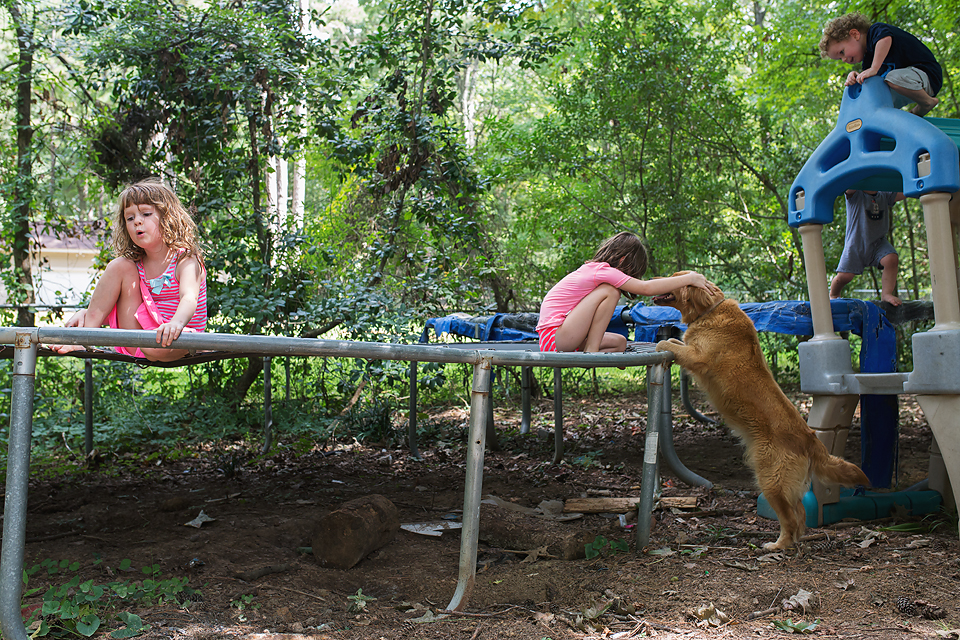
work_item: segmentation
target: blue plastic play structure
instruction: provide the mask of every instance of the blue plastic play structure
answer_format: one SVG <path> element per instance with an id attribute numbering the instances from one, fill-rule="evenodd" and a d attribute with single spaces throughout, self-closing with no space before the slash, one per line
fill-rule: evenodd
<path id="1" fill-rule="evenodd" d="M 878 400 L 895 397 L 903 392 L 915 392 L 935 435 L 929 486 L 939 491 L 912 491 L 877 494 L 819 491 L 830 499 L 818 501 L 812 492 L 804 499 L 809 524 L 829 523 L 845 517 L 864 518 L 886 516 L 895 504 L 917 515 L 939 509 L 941 492 L 946 497 L 952 489 L 943 476 L 960 472 L 960 444 L 957 437 L 957 410 L 960 406 L 960 385 L 952 383 L 960 376 L 960 314 L 955 263 L 956 197 L 960 187 L 960 126 L 957 120 L 922 118 L 894 108 L 891 93 L 882 77 L 873 77 L 845 89 L 836 126 L 812 154 L 790 188 L 788 224 L 801 230 L 815 337 L 800 346 L 801 387 L 825 408 L 818 424 L 810 424 L 838 452 L 837 443 L 844 439 L 849 417 L 840 413 L 843 398 L 870 388 Z M 843 328 L 837 323 L 827 291 L 821 231 L 822 225 L 832 222 L 835 198 L 847 189 L 901 191 L 908 197 L 920 197 L 924 212 L 936 323 L 930 331 L 913 335 L 914 371 L 883 376 L 863 370 L 854 374 L 849 368 L 849 344 L 834 333 Z M 757 507 L 760 514 L 775 517 L 762 498 Z M 861 395 L 861 413 L 865 410 L 867 395 Z M 959 486 L 957 478 L 950 478 L 954 490 Z M 934 458 L 940 455 L 944 464 L 936 465 Z"/>
<path id="2" fill-rule="evenodd" d="M 883 190 L 901 191 L 910 198 L 933 192 L 951 193 L 960 190 L 960 166 L 957 146 L 950 136 L 928 120 L 894 108 L 890 91 L 881 77 L 875 76 L 858 85 L 848 86 L 841 104 L 837 126 L 820 144 L 799 173 L 790 190 L 789 225 L 796 227 L 806 224 L 827 224 L 833 221 L 834 199 L 845 190 L 852 188 L 871 188 L 857 183 L 866 179 L 886 178 L 888 187 L 897 186 L 896 180 L 900 179 L 899 188 L 887 188 Z M 928 172 L 921 175 L 917 165 L 928 166 Z M 930 160 L 920 162 L 925 155 Z"/>

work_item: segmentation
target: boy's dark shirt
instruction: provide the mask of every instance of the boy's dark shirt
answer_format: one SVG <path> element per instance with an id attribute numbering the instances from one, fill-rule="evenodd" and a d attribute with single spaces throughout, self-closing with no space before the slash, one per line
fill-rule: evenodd
<path id="1" fill-rule="evenodd" d="M 871 24 L 864 46 L 864 55 L 862 67 L 865 71 L 872 66 L 876 44 L 880 40 L 888 36 L 892 37 L 891 48 L 885 59 L 883 64 L 893 64 L 894 68 L 900 69 L 908 67 L 915 67 L 925 72 L 931 82 L 931 96 L 935 96 L 939 91 L 943 83 L 941 67 L 928 47 L 913 35 L 897 27 L 884 23 L 878 23 Z"/>

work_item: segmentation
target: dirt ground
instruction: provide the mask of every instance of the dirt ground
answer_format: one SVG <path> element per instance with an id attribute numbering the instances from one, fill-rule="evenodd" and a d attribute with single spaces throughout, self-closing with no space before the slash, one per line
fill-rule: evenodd
<path id="1" fill-rule="evenodd" d="M 221 450 L 177 460 L 155 459 L 146 454 L 119 459 L 108 454 L 96 473 L 69 473 L 31 481 L 26 554 L 28 565 L 48 559 L 78 561 L 81 578 L 105 582 L 122 577 L 125 558 L 133 569 L 156 564 L 159 578 L 187 577 L 203 601 L 136 610 L 151 627 L 138 638 L 352 639 L 505 638 L 749 638 L 781 636 L 809 625 L 808 633 L 821 638 L 956 638 L 960 621 L 960 553 L 956 521 L 901 517 L 869 522 L 848 522 L 809 531 L 809 540 L 795 553 L 767 554 L 761 545 L 776 538 L 777 522 L 756 515 L 757 496 L 737 442 L 724 428 L 696 423 L 675 408 L 675 446 L 685 466 L 716 483 L 712 490 L 687 487 L 664 470 L 664 496 L 695 497 L 694 509 L 658 508 L 647 552 L 636 553 L 634 531 L 611 514 L 589 514 L 560 526 L 629 543 L 629 552 L 606 547 L 593 559 L 536 558 L 480 544 L 476 586 L 464 613 L 442 614 L 453 593 L 458 573 L 459 531 L 433 537 L 404 531 L 349 570 L 322 569 L 309 551 L 314 523 L 349 500 L 380 493 L 395 504 L 402 523 L 441 522 L 462 509 L 465 409 L 430 410 L 429 425 L 448 425 L 447 437 L 421 442 L 421 460 L 410 459 L 405 448 L 347 445 L 297 454 L 281 445 L 267 458 Z M 646 398 L 641 396 L 565 401 L 566 453 L 564 464 L 552 465 L 552 431 L 519 437 L 519 407 L 496 407 L 500 449 L 486 453 L 483 492 L 525 507 L 578 497 L 637 497 L 641 473 Z M 931 434 L 913 398 L 901 397 L 899 487 L 909 486 L 925 477 Z M 535 402 L 534 425 L 553 425 L 552 400 Z M 907 522 L 941 525 L 931 530 L 893 531 L 882 528 Z M 859 461 L 859 418 L 848 442 L 847 458 Z M 214 520 L 197 527 L 184 526 L 202 511 Z M 24 600 L 27 607 L 40 603 L 39 593 Z M 114 620 L 96 635 L 121 626 Z M 45 579 L 38 573 L 29 586 L 38 586 Z M 250 571 L 274 569 L 256 579 Z"/>

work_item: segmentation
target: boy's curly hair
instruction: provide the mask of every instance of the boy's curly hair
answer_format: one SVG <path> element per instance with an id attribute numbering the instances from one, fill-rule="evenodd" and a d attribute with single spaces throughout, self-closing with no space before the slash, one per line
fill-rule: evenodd
<path id="1" fill-rule="evenodd" d="M 647 268 L 647 252 L 640 238 L 631 232 L 621 232 L 605 241 L 600 247 L 593 258 L 592 262 L 604 262 L 630 276 L 638 279 L 642 277 Z"/>
<path id="2" fill-rule="evenodd" d="M 128 186 L 120 195 L 113 225 L 112 244 L 116 257 L 125 257 L 135 261 L 141 260 L 145 255 L 145 251 L 134 243 L 126 229 L 125 209 L 133 205 L 151 204 L 159 215 L 159 225 L 164 243 L 171 248 L 183 251 L 178 258 L 178 262 L 184 257 L 195 256 L 202 266 L 202 254 L 197 238 L 197 227 L 191 216 L 183 206 L 173 190 L 158 178 L 150 178 Z"/>
<path id="3" fill-rule="evenodd" d="M 844 41 L 850 35 L 850 31 L 855 29 L 865 36 L 872 23 L 870 20 L 862 14 L 857 12 L 852 12 L 842 16 L 832 19 L 825 24 L 822 37 L 819 43 L 819 49 L 822 57 L 827 57 L 827 50 L 831 43 Z"/>

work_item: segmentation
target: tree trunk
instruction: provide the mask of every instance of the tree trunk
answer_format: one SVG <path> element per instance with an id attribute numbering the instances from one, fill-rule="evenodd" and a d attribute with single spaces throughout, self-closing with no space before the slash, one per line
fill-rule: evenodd
<path id="1" fill-rule="evenodd" d="M 16 1 L 7 5 L 16 28 L 18 51 L 17 93 L 16 104 L 17 156 L 17 167 L 13 193 L 13 208 L 11 218 L 11 229 L 13 237 L 13 260 L 17 286 L 15 291 L 9 292 L 8 302 L 21 305 L 32 305 L 35 301 L 32 278 L 31 257 L 30 225 L 33 194 L 33 181 L 32 170 L 33 162 L 31 109 L 32 69 L 35 46 L 30 29 L 24 22 Z M 18 310 L 17 322 L 18 326 L 35 326 L 35 314 L 28 306 L 21 306 Z"/>
<path id="2" fill-rule="evenodd" d="M 472 151 L 476 146 L 476 116 L 477 108 L 476 91 L 478 64 L 476 60 L 470 60 L 464 67 L 459 77 L 460 91 L 460 98 L 465 140 L 465 146 Z"/>

